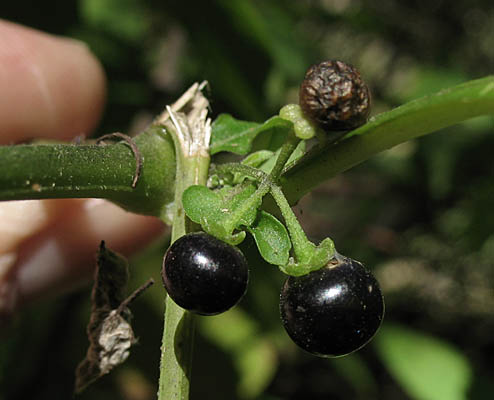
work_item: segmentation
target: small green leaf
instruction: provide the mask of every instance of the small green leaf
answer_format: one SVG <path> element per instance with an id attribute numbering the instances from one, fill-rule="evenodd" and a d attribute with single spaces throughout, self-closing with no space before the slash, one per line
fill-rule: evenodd
<path id="1" fill-rule="evenodd" d="M 224 208 L 228 208 L 229 211 L 233 211 L 239 207 L 243 202 L 254 194 L 256 190 L 256 188 L 252 183 L 244 188 L 241 192 L 233 196 L 224 196 L 223 201 Z M 257 214 L 257 208 L 252 208 L 245 213 L 242 218 L 239 225 L 249 226 L 253 224 L 256 218 Z"/>
<path id="2" fill-rule="evenodd" d="M 192 185 L 183 192 L 182 201 L 184 209 L 188 217 L 194 222 L 202 225 L 203 221 L 209 219 L 214 220 L 218 220 L 222 218 L 222 200 L 221 196 L 204 186 L 198 185 Z"/>
<path id="3" fill-rule="evenodd" d="M 241 155 L 245 155 L 251 150 L 253 141 L 259 134 L 270 135 L 280 128 L 285 129 L 289 129 L 291 123 L 276 116 L 269 119 L 265 122 L 261 124 L 247 121 L 238 120 L 227 114 L 221 114 L 214 122 L 212 126 L 212 134 L 210 148 L 210 152 L 212 155 L 222 151 L 227 151 Z"/>
<path id="4" fill-rule="evenodd" d="M 384 325 L 374 341 L 381 358 L 390 372 L 412 399 L 420 400 L 461 400 L 469 398 L 467 394 L 472 378 L 472 369 L 466 357 L 455 347 L 437 338 L 397 325 Z"/>
<path id="5" fill-rule="evenodd" d="M 291 247 L 291 242 L 287 231 L 285 227 L 280 221 L 270 214 L 262 210 L 256 223 L 256 224 L 249 229 L 254 238 L 261 255 L 267 262 L 276 265 L 284 265 L 288 262 L 289 254 Z"/>
<path id="6" fill-rule="evenodd" d="M 221 151 L 229 151 L 238 154 L 246 154 L 249 150 L 251 141 L 255 138 L 258 129 L 260 125 L 259 123 L 238 120 L 227 114 L 220 114 L 212 125 L 212 134 L 211 138 L 210 151 L 212 155 Z"/>
<path id="7" fill-rule="evenodd" d="M 232 245 L 237 245 L 242 242 L 245 237 L 245 232 L 227 232 L 224 225 L 225 218 L 227 218 L 230 212 L 240 206 L 244 200 L 250 197 L 255 192 L 255 188 L 252 184 L 234 195 L 227 195 L 227 192 L 215 192 L 205 186 L 197 185 L 192 185 L 183 192 L 182 201 L 185 212 L 190 219 L 194 222 L 200 224 L 204 231 Z M 248 225 L 252 224 L 256 217 L 257 209 L 254 208 L 246 213 L 240 221 L 239 225 Z M 228 191 L 236 190 L 228 188 Z"/>

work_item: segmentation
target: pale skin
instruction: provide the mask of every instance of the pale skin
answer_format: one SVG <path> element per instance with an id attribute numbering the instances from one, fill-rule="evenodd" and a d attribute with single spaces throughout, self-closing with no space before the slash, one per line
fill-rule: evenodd
<path id="1" fill-rule="evenodd" d="M 145 246 L 162 232 L 164 227 L 157 218 L 140 216 L 129 213 L 103 200 L 68 199 L 35 201 L 0 202 L 0 327 L 24 306 L 36 300 L 55 295 L 89 281 L 94 267 L 95 254 L 101 240 L 105 240 L 108 247 L 124 254 L 129 255 Z M 78 136 L 87 136 L 95 129 L 102 113 L 105 97 L 105 76 L 101 65 L 84 44 L 73 40 L 53 36 L 0 19 L 0 145 L 13 144 L 39 138 L 46 138 L 69 141 Z"/>

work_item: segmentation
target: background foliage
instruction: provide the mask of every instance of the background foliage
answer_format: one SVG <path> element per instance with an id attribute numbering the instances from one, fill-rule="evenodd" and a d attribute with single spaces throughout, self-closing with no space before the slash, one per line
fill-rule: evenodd
<path id="1" fill-rule="evenodd" d="M 309 235 L 316 240 L 331 235 L 340 252 L 366 263 L 380 279 L 387 302 L 386 323 L 372 344 L 353 356 L 332 360 L 317 359 L 295 348 L 282 330 L 278 315 L 278 295 L 283 276 L 256 256 L 251 239 L 242 246 L 250 256 L 252 277 L 247 297 L 240 306 L 218 317 L 199 318 L 193 371 L 192 398 L 239 399 L 488 399 L 494 392 L 494 368 L 488 354 L 494 354 L 494 212 L 493 116 L 476 119 L 397 147 L 324 184 L 299 202 L 297 210 Z M 154 0 L 19 0 L 0 4 L 0 17 L 54 33 L 79 38 L 87 43 L 103 63 L 109 79 L 108 107 L 97 134 L 119 131 L 137 132 L 194 81 L 209 80 L 213 117 L 225 111 L 239 118 L 261 122 L 276 113 L 281 104 L 296 101 L 298 85 L 308 65 L 324 59 L 337 58 L 355 64 L 371 87 L 374 114 L 430 92 L 488 74 L 494 70 L 494 9 L 490 0 L 429 1 L 273 0 L 158 1 Z M 73 387 L 73 371 L 86 352 L 85 326 L 89 313 L 89 285 L 57 301 L 48 300 L 26 311 L 0 340 L 0 399 L 35 398 L 69 398 Z M 135 330 L 140 339 L 128 362 L 83 394 L 80 399 L 119 398 L 136 400 L 154 398 L 157 384 L 163 291 L 158 283 L 133 306 Z M 158 280 L 166 237 L 132 261 L 132 289 L 152 275 Z"/>

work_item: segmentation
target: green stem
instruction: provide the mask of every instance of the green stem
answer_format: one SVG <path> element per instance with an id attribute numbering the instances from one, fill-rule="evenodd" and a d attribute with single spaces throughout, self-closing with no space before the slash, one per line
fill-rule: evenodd
<path id="1" fill-rule="evenodd" d="M 294 213 L 284 195 L 281 189 L 278 185 L 272 185 L 270 188 L 270 192 L 282 213 L 286 227 L 290 235 L 297 264 L 298 263 L 308 263 L 314 253 L 315 245 L 309 241 L 304 231 L 300 225 L 297 218 Z"/>
<path id="2" fill-rule="evenodd" d="M 296 203 L 301 197 L 320 184 L 334 176 L 368 159 L 374 155 L 402 143 L 477 116 L 494 114 L 494 75 L 468 82 L 410 102 L 373 118 L 366 124 L 350 133 L 349 137 L 333 145 L 329 152 L 327 147 L 313 152 L 284 173 L 280 181 L 283 187 L 283 191 L 291 204 Z"/>
<path id="3" fill-rule="evenodd" d="M 258 169 L 240 164 L 226 164 L 217 168 L 218 172 L 228 172 L 230 173 L 239 172 L 261 181 L 258 188 L 254 194 L 250 197 L 226 219 L 223 223 L 226 232 L 232 232 L 238 225 L 244 214 L 253 208 L 257 208 L 261 205 L 263 197 L 269 192 L 270 188 L 277 180 L 283 170 L 284 166 L 299 143 L 301 139 L 295 136 L 293 129 L 288 133 L 287 141 L 283 144 L 274 166 L 269 175 L 267 175 Z"/>
<path id="4" fill-rule="evenodd" d="M 176 305 L 168 295 L 166 300 L 160 369 L 158 400 L 188 400 L 189 392 L 195 322 L 193 314 Z M 206 185 L 209 164 L 209 157 L 197 155 L 192 157 L 177 157 L 178 166 L 177 170 L 182 175 L 177 177 L 175 192 L 175 209 L 171 239 L 172 243 L 192 229 L 190 222 L 186 217 L 182 203 L 182 192 L 191 185 Z"/>
<path id="5" fill-rule="evenodd" d="M 61 144 L 40 144 L 0 146 L 0 201 L 11 200 L 59 198 L 106 198 L 133 212 L 166 218 L 166 206 L 173 201 L 175 173 L 175 156 L 172 140 L 162 129 L 152 128 L 133 138 L 143 158 L 142 172 L 135 188 L 131 187 L 136 167 L 136 160 L 130 147 L 125 143 L 91 145 Z"/>
<path id="6" fill-rule="evenodd" d="M 286 142 L 283 145 L 278 156 L 275 164 L 269 175 L 270 179 L 274 182 L 277 182 L 288 160 L 295 149 L 302 139 L 296 137 L 293 128 L 288 133 Z"/>
<path id="7" fill-rule="evenodd" d="M 250 166 L 238 163 L 224 163 L 226 164 L 221 164 L 216 167 L 215 172 L 220 175 L 229 174 L 239 173 L 255 180 L 260 181 L 266 179 L 268 175 L 260 169 Z"/>

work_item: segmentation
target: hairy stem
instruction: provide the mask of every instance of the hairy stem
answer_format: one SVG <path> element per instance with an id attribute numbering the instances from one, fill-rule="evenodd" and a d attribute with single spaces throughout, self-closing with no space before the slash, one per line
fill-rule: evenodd
<path id="1" fill-rule="evenodd" d="M 295 136 L 294 132 L 292 129 L 288 134 L 287 140 L 283 145 L 272 170 L 268 175 L 254 168 L 240 164 L 229 164 L 222 167 L 218 167 L 218 171 L 238 172 L 243 173 L 250 177 L 260 181 L 259 185 L 255 193 L 243 202 L 241 206 L 237 209 L 225 220 L 223 224 L 227 232 L 231 232 L 235 229 L 246 212 L 253 208 L 257 208 L 261 205 L 263 197 L 269 192 L 271 186 L 276 182 L 288 160 L 299 143 L 301 139 Z"/>
<path id="2" fill-rule="evenodd" d="M 172 235 L 171 241 L 173 242 L 193 229 L 191 221 L 187 219 L 183 206 L 182 197 L 184 190 L 193 185 L 205 185 L 207 181 L 210 158 L 208 148 L 211 134 L 210 121 L 207 117 L 208 102 L 201 92 L 204 85 L 195 84 L 172 106 L 167 108 L 167 112 L 161 115 L 156 123 L 165 126 L 172 136 L 174 144 L 177 162 Z M 158 393 L 158 400 L 187 400 L 189 396 L 195 320 L 193 315 L 176 304 L 168 295 L 166 301 L 163 332 Z M 188 107 L 187 113 L 181 112 Z"/>
<path id="3" fill-rule="evenodd" d="M 215 172 L 219 174 L 228 174 L 239 173 L 257 181 L 261 181 L 269 176 L 264 172 L 256 168 L 246 165 L 238 163 L 227 163 L 216 166 Z"/>
<path id="4" fill-rule="evenodd" d="M 136 183 L 136 188 L 132 187 L 137 161 L 133 152 L 127 143 L 105 144 L 40 144 L 0 146 L 0 201 L 12 200 L 59 198 L 104 198 L 112 201 L 133 212 L 157 216 L 166 219 L 166 206 L 173 201 L 175 173 L 175 155 L 172 141 L 163 129 L 152 128 L 135 137 L 134 141 L 143 159 L 142 173 Z"/>
<path id="5" fill-rule="evenodd" d="M 286 141 L 281 148 L 280 153 L 277 158 L 274 166 L 269 175 L 270 179 L 276 183 L 285 166 L 288 160 L 296 148 L 299 143 L 300 143 L 301 139 L 296 136 L 292 128 L 288 133 Z"/>
<path id="6" fill-rule="evenodd" d="M 270 189 L 271 194 L 282 213 L 288 231 L 291 239 L 295 256 L 298 263 L 308 262 L 313 254 L 315 247 L 313 243 L 309 241 L 297 218 L 294 213 L 284 195 L 280 187 L 276 185 L 272 185 Z"/>
<path id="7" fill-rule="evenodd" d="M 193 314 L 176 305 L 168 295 L 166 300 L 160 371 L 158 400 L 186 400 L 189 396 L 189 391 L 195 323 Z M 173 242 L 190 231 L 189 221 L 184 212 L 181 199 L 183 191 L 191 185 L 202 184 L 206 183 L 209 164 L 209 158 L 197 156 L 193 157 L 182 158 L 178 170 L 183 172 L 177 182 L 175 201 L 175 216 L 173 222 L 171 242 Z"/>

